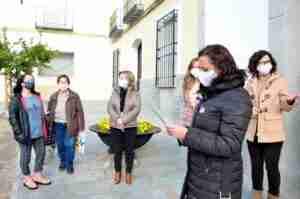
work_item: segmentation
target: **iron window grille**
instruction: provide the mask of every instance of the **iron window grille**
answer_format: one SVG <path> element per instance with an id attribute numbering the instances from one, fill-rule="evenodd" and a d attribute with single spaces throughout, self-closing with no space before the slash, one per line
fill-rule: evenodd
<path id="1" fill-rule="evenodd" d="M 155 82 L 157 88 L 175 88 L 175 79 L 176 77 L 175 72 L 177 65 L 177 43 L 178 45 L 177 36 L 177 28 L 178 24 L 177 21 L 178 17 L 177 10 L 174 10 L 169 13 L 157 21 L 157 30 L 156 35 L 157 33 L 156 50 L 156 84 Z"/>

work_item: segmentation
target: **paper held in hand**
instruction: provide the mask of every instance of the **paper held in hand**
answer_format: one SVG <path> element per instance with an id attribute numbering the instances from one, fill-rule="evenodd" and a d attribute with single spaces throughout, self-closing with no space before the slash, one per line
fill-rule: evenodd
<path id="1" fill-rule="evenodd" d="M 157 110 L 151 105 L 150 104 L 153 113 L 156 115 L 163 124 L 165 127 L 166 129 L 169 125 L 168 126 L 166 120 L 162 117 L 158 110 Z"/>

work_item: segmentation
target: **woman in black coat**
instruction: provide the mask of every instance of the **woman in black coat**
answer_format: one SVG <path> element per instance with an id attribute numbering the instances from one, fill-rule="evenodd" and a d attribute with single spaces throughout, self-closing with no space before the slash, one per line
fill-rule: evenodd
<path id="1" fill-rule="evenodd" d="M 20 76 L 17 81 L 14 90 L 14 94 L 9 105 L 9 121 L 15 138 L 20 148 L 20 165 L 21 171 L 24 177 L 23 181 L 23 185 L 30 190 L 34 190 L 39 188 L 39 185 L 50 185 L 51 183 L 48 177 L 42 175 L 44 165 L 45 153 L 45 140 L 47 139 L 48 133 L 45 124 L 45 115 L 42 100 L 39 93 L 35 89 L 35 84 L 34 77 L 30 74 Z M 30 168 L 30 163 L 32 156 L 32 148 L 35 152 L 35 161 L 34 172 L 33 174 Z"/>
<path id="2" fill-rule="evenodd" d="M 244 72 L 238 69 L 232 56 L 228 50 L 223 46 L 219 45 L 210 45 L 199 52 L 199 60 L 202 70 L 198 77 L 201 83 L 202 102 L 198 105 L 194 114 L 191 128 L 187 128 L 178 126 L 171 126 L 167 128 L 169 135 L 173 136 L 181 141 L 184 146 L 188 147 L 187 172 L 182 192 L 181 199 L 218 199 L 222 198 L 241 199 L 242 191 L 243 165 L 241 153 L 244 138 L 252 112 L 252 106 L 250 98 L 244 87 L 245 76 Z"/>

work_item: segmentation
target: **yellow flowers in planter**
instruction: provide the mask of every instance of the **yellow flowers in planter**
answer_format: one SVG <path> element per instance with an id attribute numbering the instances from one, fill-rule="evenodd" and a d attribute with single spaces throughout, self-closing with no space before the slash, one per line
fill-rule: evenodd
<path id="1" fill-rule="evenodd" d="M 110 126 L 110 122 L 108 118 L 104 118 L 100 120 L 98 124 L 98 127 L 101 133 L 106 134 L 110 133 L 109 132 Z"/>
<path id="2" fill-rule="evenodd" d="M 146 134 L 150 132 L 154 129 L 155 126 L 149 122 L 145 120 L 142 119 L 138 121 L 138 135 Z M 100 131 L 100 133 L 104 134 L 108 134 L 111 132 L 109 131 L 111 126 L 110 127 L 110 122 L 108 118 L 103 118 L 97 124 Z"/>
<path id="3" fill-rule="evenodd" d="M 150 131 L 154 128 L 154 125 L 153 125 L 149 122 L 145 120 L 142 120 L 138 121 L 138 134 L 144 134 Z"/>

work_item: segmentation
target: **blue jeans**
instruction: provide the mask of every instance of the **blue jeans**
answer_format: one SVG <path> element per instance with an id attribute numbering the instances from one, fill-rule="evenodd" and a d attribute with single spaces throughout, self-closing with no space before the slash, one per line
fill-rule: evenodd
<path id="1" fill-rule="evenodd" d="M 67 129 L 66 124 L 60 123 L 55 123 L 54 127 L 56 134 L 56 140 L 58 152 L 58 155 L 60 159 L 62 164 L 67 168 L 73 168 L 73 163 L 75 155 L 75 137 L 71 136 Z"/>

